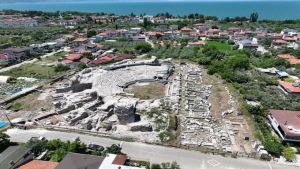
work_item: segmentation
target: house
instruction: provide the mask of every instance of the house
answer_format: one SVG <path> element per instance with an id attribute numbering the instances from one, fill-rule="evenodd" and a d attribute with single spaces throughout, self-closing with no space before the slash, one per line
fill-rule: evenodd
<path id="1" fill-rule="evenodd" d="M 181 28 L 181 33 L 184 34 L 190 34 L 192 31 L 192 29 L 188 27 L 185 27 Z"/>
<path id="2" fill-rule="evenodd" d="M 3 169 L 14 169 L 24 164 L 33 159 L 34 155 L 32 154 L 30 149 L 23 146 L 17 145 L 19 146 L 11 146 L 9 147 L 4 151 L 0 154 L 0 168 Z"/>
<path id="3" fill-rule="evenodd" d="M 196 42 L 189 42 L 187 46 L 190 47 L 200 47 L 201 48 L 205 46 L 205 42 L 203 41 L 198 41 Z"/>
<path id="4" fill-rule="evenodd" d="M 289 63 L 293 65 L 300 64 L 300 60 L 298 59 L 294 56 L 290 54 L 279 54 L 277 57 L 287 60 Z"/>
<path id="5" fill-rule="evenodd" d="M 55 169 L 59 163 L 57 162 L 47 161 L 37 160 L 33 160 L 17 168 L 18 169 Z"/>
<path id="6" fill-rule="evenodd" d="M 126 165 L 126 163 L 128 160 L 128 159 L 127 155 L 122 155 L 108 154 L 103 161 L 99 168 L 100 169 L 145 169 L 141 167 L 138 167 Z"/>
<path id="7" fill-rule="evenodd" d="M 287 72 L 283 71 L 277 71 L 276 73 L 279 77 L 280 78 L 284 78 L 289 77 L 289 74 Z"/>
<path id="8" fill-rule="evenodd" d="M 257 49 L 258 47 L 258 45 L 252 42 L 254 41 L 248 39 L 244 39 L 242 40 L 236 41 L 235 43 L 239 48 L 237 49 Z"/>
<path id="9" fill-rule="evenodd" d="M 283 140 L 283 141 L 292 142 L 300 142 L 300 112 L 298 111 L 278 110 L 270 110 L 270 114 L 268 117 L 271 124 L 273 128 L 276 132 Z"/>
<path id="10" fill-rule="evenodd" d="M 0 53 L 3 53 L 12 55 L 19 60 L 24 60 L 29 58 L 32 53 L 33 53 L 32 48 L 28 47 L 16 47 L 14 48 L 8 48 L 1 51 Z"/>
<path id="11" fill-rule="evenodd" d="M 88 42 L 88 39 L 86 38 L 78 38 L 74 40 L 73 41 L 73 42 L 75 46 L 79 46 L 85 44 L 89 43 Z"/>
<path id="12" fill-rule="evenodd" d="M 280 79 L 279 84 L 279 86 L 284 92 L 292 94 L 300 94 L 300 87 L 295 84 L 289 82 L 281 81 Z"/>
<path id="13" fill-rule="evenodd" d="M 107 56 L 103 56 L 105 57 L 97 58 L 94 60 L 90 62 L 90 64 L 95 65 L 97 65 L 109 63 L 113 61 L 113 59 Z"/>
<path id="14" fill-rule="evenodd" d="M 230 27 L 227 29 L 230 34 L 234 34 L 235 32 L 239 32 L 242 30 L 238 27 Z"/>
<path id="15" fill-rule="evenodd" d="M 17 57 L 16 57 L 13 55 L 5 53 L 1 54 L 3 53 L 0 53 L 0 61 L 9 62 L 13 62 L 17 61 Z"/>
<path id="16" fill-rule="evenodd" d="M 99 167 L 102 163 L 104 159 L 105 158 L 97 156 L 84 154 L 72 153 L 68 153 L 58 165 L 55 169 L 99 169 Z"/>
<path id="17" fill-rule="evenodd" d="M 37 20 L 33 18 L 20 16 L 21 15 L 0 15 L 0 28 L 19 28 L 34 27 L 39 25 Z"/>
<path id="18" fill-rule="evenodd" d="M 280 39 L 276 40 L 273 40 L 271 46 L 272 48 L 276 48 L 287 45 L 289 43 L 287 41 Z"/>

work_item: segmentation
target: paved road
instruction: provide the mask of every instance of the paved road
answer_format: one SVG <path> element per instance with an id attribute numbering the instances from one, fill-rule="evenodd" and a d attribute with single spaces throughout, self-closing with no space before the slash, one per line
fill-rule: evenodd
<path id="1" fill-rule="evenodd" d="M 112 144 L 121 144 L 123 152 L 129 155 L 130 157 L 142 160 L 148 160 L 153 163 L 169 162 L 173 161 L 177 161 L 180 165 L 182 169 L 295 169 L 298 167 L 281 165 L 273 163 L 269 163 L 262 161 L 251 159 L 241 159 L 226 158 L 224 157 L 205 154 L 198 152 L 154 145 L 150 145 L 141 143 L 131 142 L 122 142 L 115 140 L 104 138 L 92 136 L 83 135 L 75 133 L 69 133 L 54 131 L 50 131 L 42 129 L 27 130 L 13 129 L 9 129 L 6 133 L 10 136 L 12 141 L 22 142 L 26 142 L 29 138 L 34 137 L 43 136 L 49 139 L 53 139 L 58 138 L 62 140 L 73 140 L 78 137 L 87 144 L 92 143 L 99 144 L 105 146 L 109 146 Z"/>

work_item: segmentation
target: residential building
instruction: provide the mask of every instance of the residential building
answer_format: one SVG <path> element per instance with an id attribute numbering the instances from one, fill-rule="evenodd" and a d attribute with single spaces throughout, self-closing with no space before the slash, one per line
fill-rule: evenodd
<path id="1" fill-rule="evenodd" d="M 35 19 L 28 17 L 24 17 L 20 15 L 0 15 L 0 28 L 18 28 L 29 27 L 33 27 L 38 26 L 38 21 Z"/>
<path id="2" fill-rule="evenodd" d="M 55 169 L 99 169 L 99 167 L 102 163 L 104 159 L 105 158 L 97 156 L 84 154 L 72 153 L 68 153 L 58 165 Z"/>
<path id="3" fill-rule="evenodd" d="M 33 160 L 17 168 L 20 169 L 55 169 L 59 163 L 57 162 L 47 161 L 37 160 Z"/>
<path id="4" fill-rule="evenodd" d="M 122 155 L 108 154 L 103 161 L 99 168 L 100 169 L 143 169 L 145 168 L 126 165 L 127 160 L 128 162 L 128 157 L 126 155 Z"/>
<path id="5" fill-rule="evenodd" d="M 278 57 L 286 60 L 291 64 L 293 65 L 300 64 L 300 60 L 298 59 L 294 56 L 290 54 L 279 54 Z"/>
<path id="6" fill-rule="evenodd" d="M 14 169 L 32 160 L 34 156 L 33 155 L 30 150 L 30 149 L 20 145 L 16 146 L 11 146 L 9 147 L 4 151 L 0 154 L 0 168 L 3 169 Z"/>
<path id="7" fill-rule="evenodd" d="M 276 132 L 284 141 L 293 142 L 300 142 L 300 111 L 277 110 L 270 110 L 270 114 L 268 117 L 273 128 Z"/>
<path id="8" fill-rule="evenodd" d="M 33 52 L 31 47 L 17 47 L 13 48 L 8 48 L 1 51 L 0 52 L 0 53 L 4 54 L 8 54 L 13 56 L 18 60 L 24 60 L 30 58 L 30 56 Z"/>
<path id="9" fill-rule="evenodd" d="M 282 90 L 287 93 L 294 94 L 300 94 L 300 88 L 297 83 L 293 83 L 282 81 L 280 79 L 279 84 L 279 88 L 280 86 Z"/>

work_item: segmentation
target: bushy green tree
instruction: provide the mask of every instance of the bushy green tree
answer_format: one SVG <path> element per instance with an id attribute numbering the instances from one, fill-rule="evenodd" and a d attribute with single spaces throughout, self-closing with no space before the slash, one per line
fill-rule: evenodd
<path id="1" fill-rule="evenodd" d="M 0 153 L 6 149 L 6 148 L 10 146 L 10 142 L 9 138 L 11 138 L 6 134 L 1 132 L 0 135 Z"/>
<path id="2" fill-rule="evenodd" d="M 141 53 L 145 53 L 149 52 L 152 48 L 150 44 L 146 42 L 141 42 L 137 44 L 136 43 L 135 50 L 136 50 L 140 52 Z"/>
<path id="3" fill-rule="evenodd" d="M 258 18 L 258 16 L 259 16 L 257 12 L 252 12 L 254 13 L 251 13 L 250 17 L 250 21 L 253 22 L 257 22 Z"/>
<path id="4" fill-rule="evenodd" d="M 121 150 L 123 149 L 119 146 L 115 144 L 114 144 L 112 145 L 111 146 L 106 148 L 107 149 L 103 151 L 103 154 L 122 154 Z"/>
<path id="5" fill-rule="evenodd" d="M 55 72 L 61 72 L 69 70 L 71 68 L 69 66 L 61 64 L 59 64 L 54 67 Z"/>
<path id="6" fill-rule="evenodd" d="M 294 150 L 290 147 L 285 147 L 287 148 L 284 148 L 283 152 L 283 156 L 284 156 L 286 160 L 291 162 L 296 160 L 296 155 Z"/>

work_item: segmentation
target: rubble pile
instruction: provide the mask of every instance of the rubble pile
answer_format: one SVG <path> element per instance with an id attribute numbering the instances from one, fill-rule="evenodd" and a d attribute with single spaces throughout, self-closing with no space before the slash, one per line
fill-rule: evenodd
<path id="1" fill-rule="evenodd" d="M 203 84 L 202 80 L 202 76 L 201 69 L 197 66 L 187 64 L 189 65 L 182 65 L 181 68 L 183 85 L 182 89 L 184 95 L 182 96 L 183 100 L 183 109 L 181 119 L 182 123 L 181 126 L 182 132 L 180 136 L 181 140 L 181 144 L 186 145 L 190 145 L 201 146 L 209 148 L 227 151 L 230 151 L 231 141 L 229 133 L 225 123 L 224 124 L 214 121 L 210 109 L 211 105 L 208 100 L 211 93 L 212 86 Z"/>

